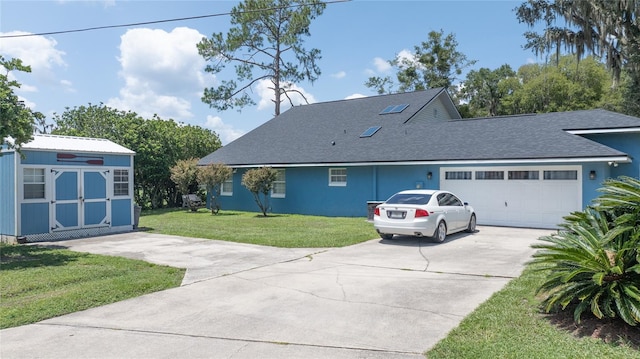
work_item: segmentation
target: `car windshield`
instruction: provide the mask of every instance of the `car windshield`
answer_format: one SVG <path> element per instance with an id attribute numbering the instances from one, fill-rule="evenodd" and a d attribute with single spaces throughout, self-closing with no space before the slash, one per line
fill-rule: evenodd
<path id="1" fill-rule="evenodd" d="M 387 204 L 405 204 L 424 205 L 428 203 L 432 196 L 428 194 L 416 194 L 400 193 L 393 196 L 386 201 Z"/>

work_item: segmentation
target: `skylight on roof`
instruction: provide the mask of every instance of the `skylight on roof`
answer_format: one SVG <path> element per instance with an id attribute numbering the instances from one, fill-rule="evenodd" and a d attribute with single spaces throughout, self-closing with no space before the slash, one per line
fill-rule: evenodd
<path id="1" fill-rule="evenodd" d="M 381 127 L 382 126 L 373 126 L 364 131 L 360 136 L 360 138 L 364 138 L 373 136 Z"/>
<path id="2" fill-rule="evenodd" d="M 401 104 L 397 105 L 393 105 L 387 106 L 384 110 L 379 113 L 381 114 L 385 114 L 400 113 L 410 105 L 408 104 Z"/>

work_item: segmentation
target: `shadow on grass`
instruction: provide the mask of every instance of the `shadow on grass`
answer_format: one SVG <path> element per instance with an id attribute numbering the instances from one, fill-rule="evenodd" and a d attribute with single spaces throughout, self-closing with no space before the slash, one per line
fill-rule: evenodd
<path id="1" fill-rule="evenodd" d="M 4 245 L 0 247 L 0 270 L 10 270 L 50 266 L 61 266 L 71 262 L 76 261 L 78 257 L 84 255 L 79 253 L 68 254 L 57 251 L 55 246 L 51 247 L 28 246 L 20 245 Z"/>
<path id="2" fill-rule="evenodd" d="M 581 338 L 587 337 L 601 340 L 606 343 L 614 345 L 627 346 L 636 350 L 640 350 L 640 327 L 634 327 L 629 325 L 622 320 L 617 318 L 613 319 L 609 318 L 605 319 L 599 319 L 589 313 L 584 313 L 579 324 L 574 322 L 573 313 L 573 308 L 567 307 L 567 310 L 546 314 L 547 320 L 556 327 L 572 334 L 573 336 Z"/>
<path id="3" fill-rule="evenodd" d="M 267 214 L 267 216 L 265 216 L 261 214 L 257 214 L 253 217 L 256 218 L 274 218 L 283 217 L 286 215 L 276 214 Z"/>

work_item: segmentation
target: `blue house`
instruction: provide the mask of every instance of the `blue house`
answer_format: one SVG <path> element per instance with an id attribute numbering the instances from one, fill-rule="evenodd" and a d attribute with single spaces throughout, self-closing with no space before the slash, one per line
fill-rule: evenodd
<path id="1" fill-rule="evenodd" d="M 5 241 L 14 241 L 19 238 L 34 241 L 64 239 L 132 230 L 134 222 L 133 173 L 134 152 L 113 142 L 103 139 L 47 135 L 35 135 L 32 141 L 22 146 L 22 154 L 3 148 L 0 158 L 0 240 Z"/>
<path id="2" fill-rule="evenodd" d="M 462 119 L 444 88 L 321 103 L 294 107 L 200 160 L 198 164 L 224 163 L 234 169 L 233 177 L 223 185 L 220 201 L 223 209 L 253 211 L 257 209 L 250 192 L 240 184 L 243 173 L 252 167 L 271 166 L 280 174 L 270 197 L 271 212 L 308 214 L 328 216 L 367 216 L 371 203 L 385 200 L 397 191 L 414 188 L 450 189 L 476 209 L 479 224 L 545 228 L 555 228 L 569 212 L 584 209 L 596 196 L 603 180 L 622 175 L 640 177 L 640 119 L 603 110 L 594 110 L 468 119 Z"/>

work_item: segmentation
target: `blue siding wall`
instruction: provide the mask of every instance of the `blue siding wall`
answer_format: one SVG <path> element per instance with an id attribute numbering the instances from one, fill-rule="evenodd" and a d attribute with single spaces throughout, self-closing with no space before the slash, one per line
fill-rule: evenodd
<path id="1" fill-rule="evenodd" d="M 406 166 L 372 167 L 368 166 L 354 167 L 347 167 L 347 186 L 329 186 L 329 168 L 346 168 L 337 166 L 335 167 L 319 167 L 285 168 L 286 198 L 269 198 L 272 213 L 287 213 L 310 214 L 328 216 L 367 216 L 367 201 L 381 201 L 385 200 L 397 191 L 415 188 L 419 185 L 426 189 L 437 177 L 436 166 Z M 233 175 L 234 189 L 233 196 L 220 196 L 219 201 L 223 210 L 259 211 L 251 193 L 241 185 L 241 178 L 246 169 L 240 169 Z M 433 171 L 433 179 L 429 182 L 426 177 L 428 171 Z"/>
<path id="2" fill-rule="evenodd" d="M 403 190 L 420 188 L 429 189 L 439 189 L 438 172 L 440 167 L 436 166 L 417 165 L 413 166 L 380 166 L 373 169 L 378 173 L 377 182 L 377 188 L 375 197 L 371 200 L 380 201 L 384 201 L 397 192 Z M 429 172 L 433 173 L 431 179 L 427 177 Z"/>
<path id="3" fill-rule="evenodd" d="M 611 171 L 610 176 L 613 178 L 623 175 L 640 178 L 640 133 L 623 133 L 617 134 L 612 134 L 583 135 L 586 138 L 598 142 L 626 153 L 632 157 L 633 161 L 630 163 L 617 164 L 619 166 L 610 168 Z"/>
<path id="4" fill-rule="evenodd" d="M 24 235 L 48 233 L 50 229 L 49 226 L 49 203 L 23 203 L 21 206 L 21 213 L 24 213 L 21 217 L 21 231 L 20 235 Z"/>
<path id="5" fill-rule="evenodd" d="M 111 208 L 112 212 L 111 214 L 112 226 L 116 227 L 119 226 L 132 225 L 132 203 L 130 199 L 120 199 L 118 200 L 112 200 Z"/>
<path id="6" fill-rule="evenodd" d="M 17 235 L 16 230 L 16 201 L 15 164 L 16 156 L 15 152 L 3 152 L 0 158 L 0 234 L 15 236 Z"/>
<path id="7" fill-rule="evenodd" d="M 290 168 L 285 170 L 286 186 L 286 198 L 272 198 L 272 208 L 274 213 L 289 213 L 312 214 L 328 216 L 355 216 L 366 215 L 366 201 L 371 199 L 371 185 L 371 167 L 347 167 L 347 186 L 329 186 L 329 169 L 325 167 L 317 168 Z"/>

